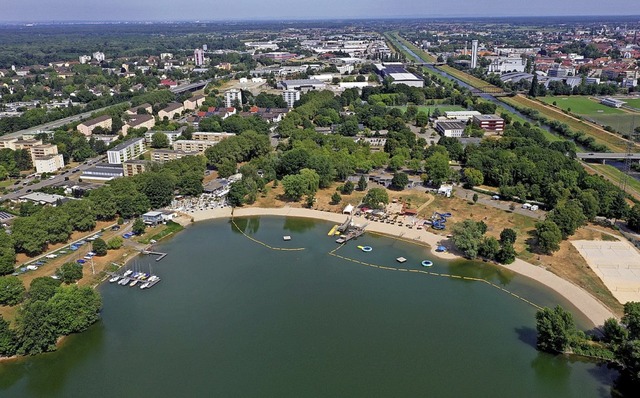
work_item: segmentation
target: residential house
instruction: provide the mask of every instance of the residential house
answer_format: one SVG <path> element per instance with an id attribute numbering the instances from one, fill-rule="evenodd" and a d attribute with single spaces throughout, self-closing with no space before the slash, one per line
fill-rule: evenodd
<path id="1" fill-rule="evenodd" d="M 163 109 L 158 112 L 158 116 L 160 120 L 164 120 L 165 117 L 170 120 L 174 119 L 177 116 L 181 115 L 184 110 L 184 108 L 182 104 L 178 103 L 170 103 Z"/>

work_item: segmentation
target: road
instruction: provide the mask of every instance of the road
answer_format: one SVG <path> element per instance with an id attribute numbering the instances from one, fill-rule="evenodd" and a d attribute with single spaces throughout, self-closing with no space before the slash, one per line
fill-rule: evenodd
<path id="1" fill-rule="evenodd" d="M 46 179 L 31 185 L 24 185 L 24 183 L 33 180 L 31 179 L 26 179 L 20 182 L 20 184 L 7 187 L 7 189 L 12 189 L 19 185 L 20 189 L 14 192 L 9 193 L 0 197 L 0 201 L 17 199 L 19 197 L 38 190 L 45 187 L 65 182 L 67 177 L 78 176 L 85 170 L 93 166 L 97 163 L 99 163 L 103 160 L 104 156 L 93 158 L 88 160 L 84 163 L 74 168 L 63 171 L 59 174 L 50 179 Z"/>
<path id="2" fill-rule="evenodd" d="M 83 120 L 90 117 L 94 113 L 103 111 L 117 104 L 116 104 L 71 116 L 61 119 L 37 126 L 15 132 L 2 135 L 2 138 L 19 138 L 25 134 L 32 134 L 41 131 L 53 130 L 62 126 L 69 123 Z"/>

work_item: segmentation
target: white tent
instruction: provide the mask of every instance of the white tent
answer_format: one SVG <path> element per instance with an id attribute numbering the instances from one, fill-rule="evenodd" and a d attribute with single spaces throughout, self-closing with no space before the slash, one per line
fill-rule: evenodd
<path id="1" fill-rule="evenodd" d="M 348 204 L 344 209 L 342 213 L 351 215 L 354 209 L 354 206 L 350 204 Z"/>

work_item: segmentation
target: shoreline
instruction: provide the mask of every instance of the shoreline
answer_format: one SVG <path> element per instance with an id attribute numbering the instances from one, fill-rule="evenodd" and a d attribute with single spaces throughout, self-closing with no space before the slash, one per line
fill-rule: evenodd
<path id="1" fill-rule="evenodd" d="M 570 302 L 594 327 L 602 326 L 607 318 L 618 318 L 613 312 L 584 289 L 552 273 L 546 269 L 517 258 L 514 263 L 507 265 L 494 264 L 497 266 L 533 280 L 547 287 Z M 290 207 L 276 208 L 243 207 L 234 209 L 228 208 L 201 210 L 190 213 L 182 213 L 195 222 L 217 219 L 236 217 L 265 216 L 275 216 L 308 218 L 334 222 L 340 224 L 344 221 L 347 215 L 316 210 Z M 410 242 L 430 245 L 430 254 L 439 258 L 448 260 L 465 259 L 461 256 L 448 251 L 443 253 L 434 250 L 446 238 L 426 230 L 409 229 L 395 225 L 372 222 L 366 227 L 367 231 L 405 239 Z M 443 242 L 443 244 L 449 248 L 447 244 Z"/>

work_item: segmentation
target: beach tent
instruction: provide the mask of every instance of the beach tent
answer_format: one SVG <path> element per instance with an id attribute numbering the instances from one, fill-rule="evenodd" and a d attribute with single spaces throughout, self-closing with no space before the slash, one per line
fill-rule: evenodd
<path id="1" fill-rule="evenodd" d="M 351 215 L 354 209 L 354 206 L 350 204 L 348 204 L 344 209 L 342 213 L 343 214 L 347 214 Z"/>

